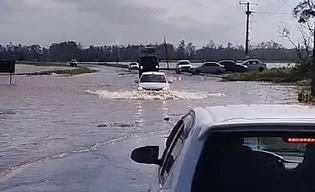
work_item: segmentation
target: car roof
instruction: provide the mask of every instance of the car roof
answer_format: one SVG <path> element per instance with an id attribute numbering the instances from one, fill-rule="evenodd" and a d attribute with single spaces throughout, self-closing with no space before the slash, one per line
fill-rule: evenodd
<path id="1" fill-rule="evenodd" d="M 206 62 L 203 64 L 216 64 L 220 65 L 220 63 L 216 62 Z"/>
<path id="2" fill-rule="evenodd" d="M 157 72 L 151 71 L 153 72 L 143 72 L 142 75 L 153 75 L 151 74 L 158 75 L 165 75 L 165 73 L 163 72 Z"/>
<path id="3" fill-rule="evenodd" d="M 233 60 L 222 60 L 220 61 L 219 62 L 219 63 L 226 62 L 230 62 L 237 63 Z"/>
<path id="4" fill-rule="evenodd" d="M 244 62 L 251 61 L 258 61 L 263 62 L 259 59 L 255 58 L 251 58 L 244 60 Z"/>
<path id="5" fill-rule="evenodd" d="M 197 121 L 202 128 L 199 135 L 203 135 L 209 131 L 214 128 L 218 129 L 223 128 L 228 128 L 239 127 L 236 125 L 243 125 L 241 126 L 252 125 L 260 125 L 275 124 L 284 125 L 293 124 L 291 125 L 300 124 L 306 124 L 314 126 L 314 132 L 315 130 L 315 106 L 304 105 L 296 104 L 255 104 L 247 105 L 229 105 L 198 108 L 193 109 L 197 119 Z M 250 129 L 254 129 L 254 127 Z"/>
<path id="6" fill-rule="evenodd" d="M 186 62 L 190 63 L 190 61 L 188 60 L 179 60 L 178 63 L 181 62 Z"/>

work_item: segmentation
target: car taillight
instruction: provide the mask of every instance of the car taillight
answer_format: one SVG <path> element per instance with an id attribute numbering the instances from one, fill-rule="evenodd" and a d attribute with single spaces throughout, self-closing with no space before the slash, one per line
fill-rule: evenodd
<path id="1" fill-rule="evenodd" d="M 288 138 L 287 141 L 289 143 L 315 143 L 315 138 Z"/>

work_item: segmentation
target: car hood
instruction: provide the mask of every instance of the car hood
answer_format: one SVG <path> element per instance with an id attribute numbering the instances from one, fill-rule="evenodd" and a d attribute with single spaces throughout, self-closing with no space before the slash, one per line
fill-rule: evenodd
<path id="1" fill-rule="evenodd" d="M 162 88 L 167 87 L 170 85 L 166 83 L 139 83 L 139 84 L 138 86 L 143 88 L 144 89 L 164 89 Z"/>

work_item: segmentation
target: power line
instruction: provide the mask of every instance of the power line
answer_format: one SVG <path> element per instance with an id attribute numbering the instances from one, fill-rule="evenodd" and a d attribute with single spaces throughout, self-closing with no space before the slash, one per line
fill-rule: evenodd
<path id="1" fill-rule="evenodd" d="M 235 28 L 234 27 L 242 25 L 241 23 L 235 23 L 237 24 L 230 25 L 216 30 L 212 31 L 213 33 L 216 32 L 223 31 L 231 28 Z"/>
<path id="2" fill-rule="evenodd" d="M 283 14 L 281 13 L 277 13 L 277 11 L 278 11 L 283 7 L 289 2 L 289 0 L 285 0 L 280 6 L 273 11 L 271 12 L 256 12 L 254 13 L 263 14 L 267 14 L 267 16 L 262 19 L 265 19 L 271 16 L 272 15 L 279 14 Z"/>
<path id="3" fill-rule="evenodd" d="M 279 15 L 291 15 L 291 13 L 281 13 L 267 12 L 252 12 L 258 14 L 263 14 L 274 15 L 278 14 Z"/>

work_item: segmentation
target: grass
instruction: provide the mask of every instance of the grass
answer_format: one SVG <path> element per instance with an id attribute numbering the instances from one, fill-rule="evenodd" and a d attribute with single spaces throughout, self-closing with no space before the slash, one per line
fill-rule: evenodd
<path id="1" fill-rule="evenodd" d="M 300 86 L 298 92 L 298 101 L 301 102 L 305 103 L 312 104 L 314 105 L 315 103 L 315 99 L 311 94 L 311 89 L 310 85 L 305 85 L 307 86 L 303 85 L 305 86 Z"/>
<path id="2" fill-rule="evenodd" d="M 94 70 L 87 67 L 78 67 L 80 68 L 70 69 L 56 70 L 55 69 L 53 73 L 59 74 L 63 74 L 76 75 L 87 73 L 93 73 L 98 71 L 96 70 Z"/>
<path id="3" fill-rule="evenodd" d="M 236 73 L 228 75 L 222 78 L 228 81 L 257 81 L 276 82 L 296 82 L 304 79 L 303 78 L 298 72 L 288 69 L 272 69 L 270 70 L 266 70 L 262 72 L 256 72 L 240 73 Z"/>
<path id="4" fill-rule="evenodd" d="M 50 75 L 54 73 L 57 74 L 75 75 L 78 75 L 88 73 L 93 73 L 98 71 L 96 70 L 94 70 L 87 67 L 77 67 L 79 68 L 67 69 L 63 69 L 53 70 L 43 71 L 28 73 L 20 73 L 15 75 Z"/>
<path id="5" fill-rule="evenodd" d="M 17 64 L 29 65 L 40 66 L 55 66 L 59 67 L 57 66 L 62 67 L 73 67 L 68 64 L 64 62 L 65 63 L 61 62 L 44 62 L 28 61 L 17 61 Z"/>

